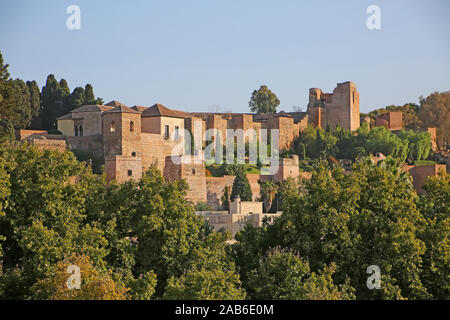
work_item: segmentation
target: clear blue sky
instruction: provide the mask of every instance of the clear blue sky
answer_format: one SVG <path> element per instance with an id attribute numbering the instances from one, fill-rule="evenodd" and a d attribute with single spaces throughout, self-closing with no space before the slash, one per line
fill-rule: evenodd
<path id="1" fill-rule="evenodd" d="M 262 84 L 267 84 L 278 96 L 281 101 L 280 110 L 291 111 L 293 106 L 306 107 L 309 87 L 318 87 L 330 93 L 338 82 L 353 80 L 360 90 L 362 112 L 392 104 L 418 101 L 419 96 L 450 89 L 450 1 L 390 1 L 372 0 L 334 1 L 268 1 L 262 0 L 224 1 L 206 0 L 163 1 L 27 0 L 0 0 L 0 48 L 14 78 L 37 81 L 42 87 L 48 74 L 53 73 L 58 79 L 65 78 L 71 88 L 89 83 L 94 86 L 95 94 L 107 101 L 115 99 L 129 105 L 151 105 L 158 102 L 170 107 L 188 111 L 229 110 L 246 113 L 251 92 Z M 381 7 L 381 30 L 373 31 L 366 29 L 366 9 L 371 3 Z M 68 30 L 66 9 L 71 3 L 81 7 L 81 30 Z"/>

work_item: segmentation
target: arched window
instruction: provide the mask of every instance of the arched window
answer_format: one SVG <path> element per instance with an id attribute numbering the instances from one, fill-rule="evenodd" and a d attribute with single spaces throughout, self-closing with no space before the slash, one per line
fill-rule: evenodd
<path id="1" fill-rule="evenodd" d="M 134 130 L 134 124 L 132 120 L 130 123 L 130 132 L 133 132 Z"/>
<path id="2" fill-rule="evenodd" d="M 79 127 L 79 135 L 82 136 L 83 136 L 83 128 L 81 124 Z"/>
<path id="3" fill-rule="evenodd" d="M 78 126 L 75 125 L 75 136 L 78 136 Z"/>
<path id="4" fill-rule="evenodd" d="M 110 132 L 115 132 L 115 123 L 113 120 L 110 125 Z"/>

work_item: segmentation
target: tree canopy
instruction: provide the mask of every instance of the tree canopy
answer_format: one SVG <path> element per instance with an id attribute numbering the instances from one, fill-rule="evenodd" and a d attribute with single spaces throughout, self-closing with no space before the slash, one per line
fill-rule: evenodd
<path id="1" fill-rule="evenodd" d="M 254 90 L 252 94 L 251 98 L 249 102 L 249 107 L 252 112 L 261 113 L 276 113 L 276 108 L 280 105 L 280 101 L 276 95 L 265 85 L 262 85 L 258 90 Z"/>

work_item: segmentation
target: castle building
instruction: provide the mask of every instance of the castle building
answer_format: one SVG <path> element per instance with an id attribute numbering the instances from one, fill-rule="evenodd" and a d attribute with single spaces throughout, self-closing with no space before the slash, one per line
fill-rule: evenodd
<path id="1" fill-rule="evenodd" d="M 213 227 L 215 231 L 224 230 L 229 231 L 233 239 L 237 233 L 243 229 L 248 223 L 258 228 L 262 226 L 265 219 L 270 223 L 271 223 L 277 218 L 281 216 L 282 212 L 280 211 L 276 213 L 263 213 L 263 203 L 254 201 L 241 201 L 240 197 L 236 197 L 236 199 L 230 203 L 229 211 L 197 211 L 196 214 L 206 220 Z"/>
<path id="2" fill-rule="evenodd" d="M 356 86 L 352 81 L 342 83 L 338 83 L 336 88 L 333 91 L 333 93 L 324 93 L 321 89 L 315 88 L 311 88 L 309 91 L 309 101 L 307 109 L 309 120 L 315 127 L 320 127 L 325 128 L 328 124 L 333 129 L 337 126 L 353 131 L 359 128 L 360 124 L 360 109 L 359 94 Z"/>
<path id="3" fill-rule="evenodd" d="M 345 82 L 338 85 L 332 94 L 322 93 L 321 89 L 310 89 L 309 105 L 306 113 L 299 112 L 287 113 L 283 111 L 275 114 L 222 113 L 192 112 L 184 112 L 168 108 L 160 104 L 155 104 L 151 107 L 141 106 L 128 107 L 114 100 L 104 105 L 84 105 L 57 119 L 58 130 L 62 133 L 68 148 L 89 152 L 104 161 L 107 181 L 123 182 L 132 179 L 139 180 L 152 163 L 156 163 L 158 168 L 168 181 L 185 178 L 191 187 L 187 197 L 194 202 L 202 201 L 212 203 L 216 208 L 223 189 L 218 190 L 214 187 L 215 192 L 211 196 L 210 187 L 214 185 L 205 175 L 205 162 L 185 161 L 192 157 L 185 154 L 185 129 L 194 134 L 200 129 L 200 137 L 204 137 L 206 130 L 215 129 L 225 142 L 230 129 L 234 132 L 242 130 L 244 142 L 252 138 L 245 133 L 252 128 L 258 136 L 261 129 L 278 130 L 278 143 L 279 151 L 288 150 L 304 128 L 311 123 L 316 126 L 337 125 L 353 130 L 359 127 L 359 95 L 353 82 Z M 272 179 L 278 181 L 291 177 L 299 177 L 298 158 L 293 158 L 279 160 L 279 170 L 271 176 L 248 175 L 253 193 L 259 195 L 258 179 Z M 194 141 L 194 154 L 202 153 L 203 141 Z M 235 178 L 230 176 L 217 184 L 219 185 L 232 183 Z"/>

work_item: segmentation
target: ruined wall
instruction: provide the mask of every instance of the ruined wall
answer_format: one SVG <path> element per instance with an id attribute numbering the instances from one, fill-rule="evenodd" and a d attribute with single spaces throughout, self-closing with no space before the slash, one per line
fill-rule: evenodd
<path id="1" fill-rule="evenodd" d="M 339 85 L 334 89 L 333 94 L 332 102 L 325 105 L 327 117 L 327 124 L 329 124 L 332 130 L 339 125 L 346 129 L 350 129 L 351 124 L 350 105 L 350 90 L 346 85 Z"/>
<path id="2" fill-rule="evenodd" d="M 325 127 L 328 123 L 333 130 L 337 125 L 353 131 L 360 127 L 360 107 L 359 94 L 355 85 L 352 81 L 342 83 L 338 83 L 332 94 L 328 93 L 323 93 L 320 89 L 314 88 L 310 89 L 308 108 L 309 122 L 318 127 Z"/>
<path id="3" fill-rule="evenodd" d="M 386 112 L 388 113 L 381 114 L 376 117 L 375 122 L 375 126 L 383 126 L 387 129 L 392 130 L 403 130 L 402 112 Z"/>

